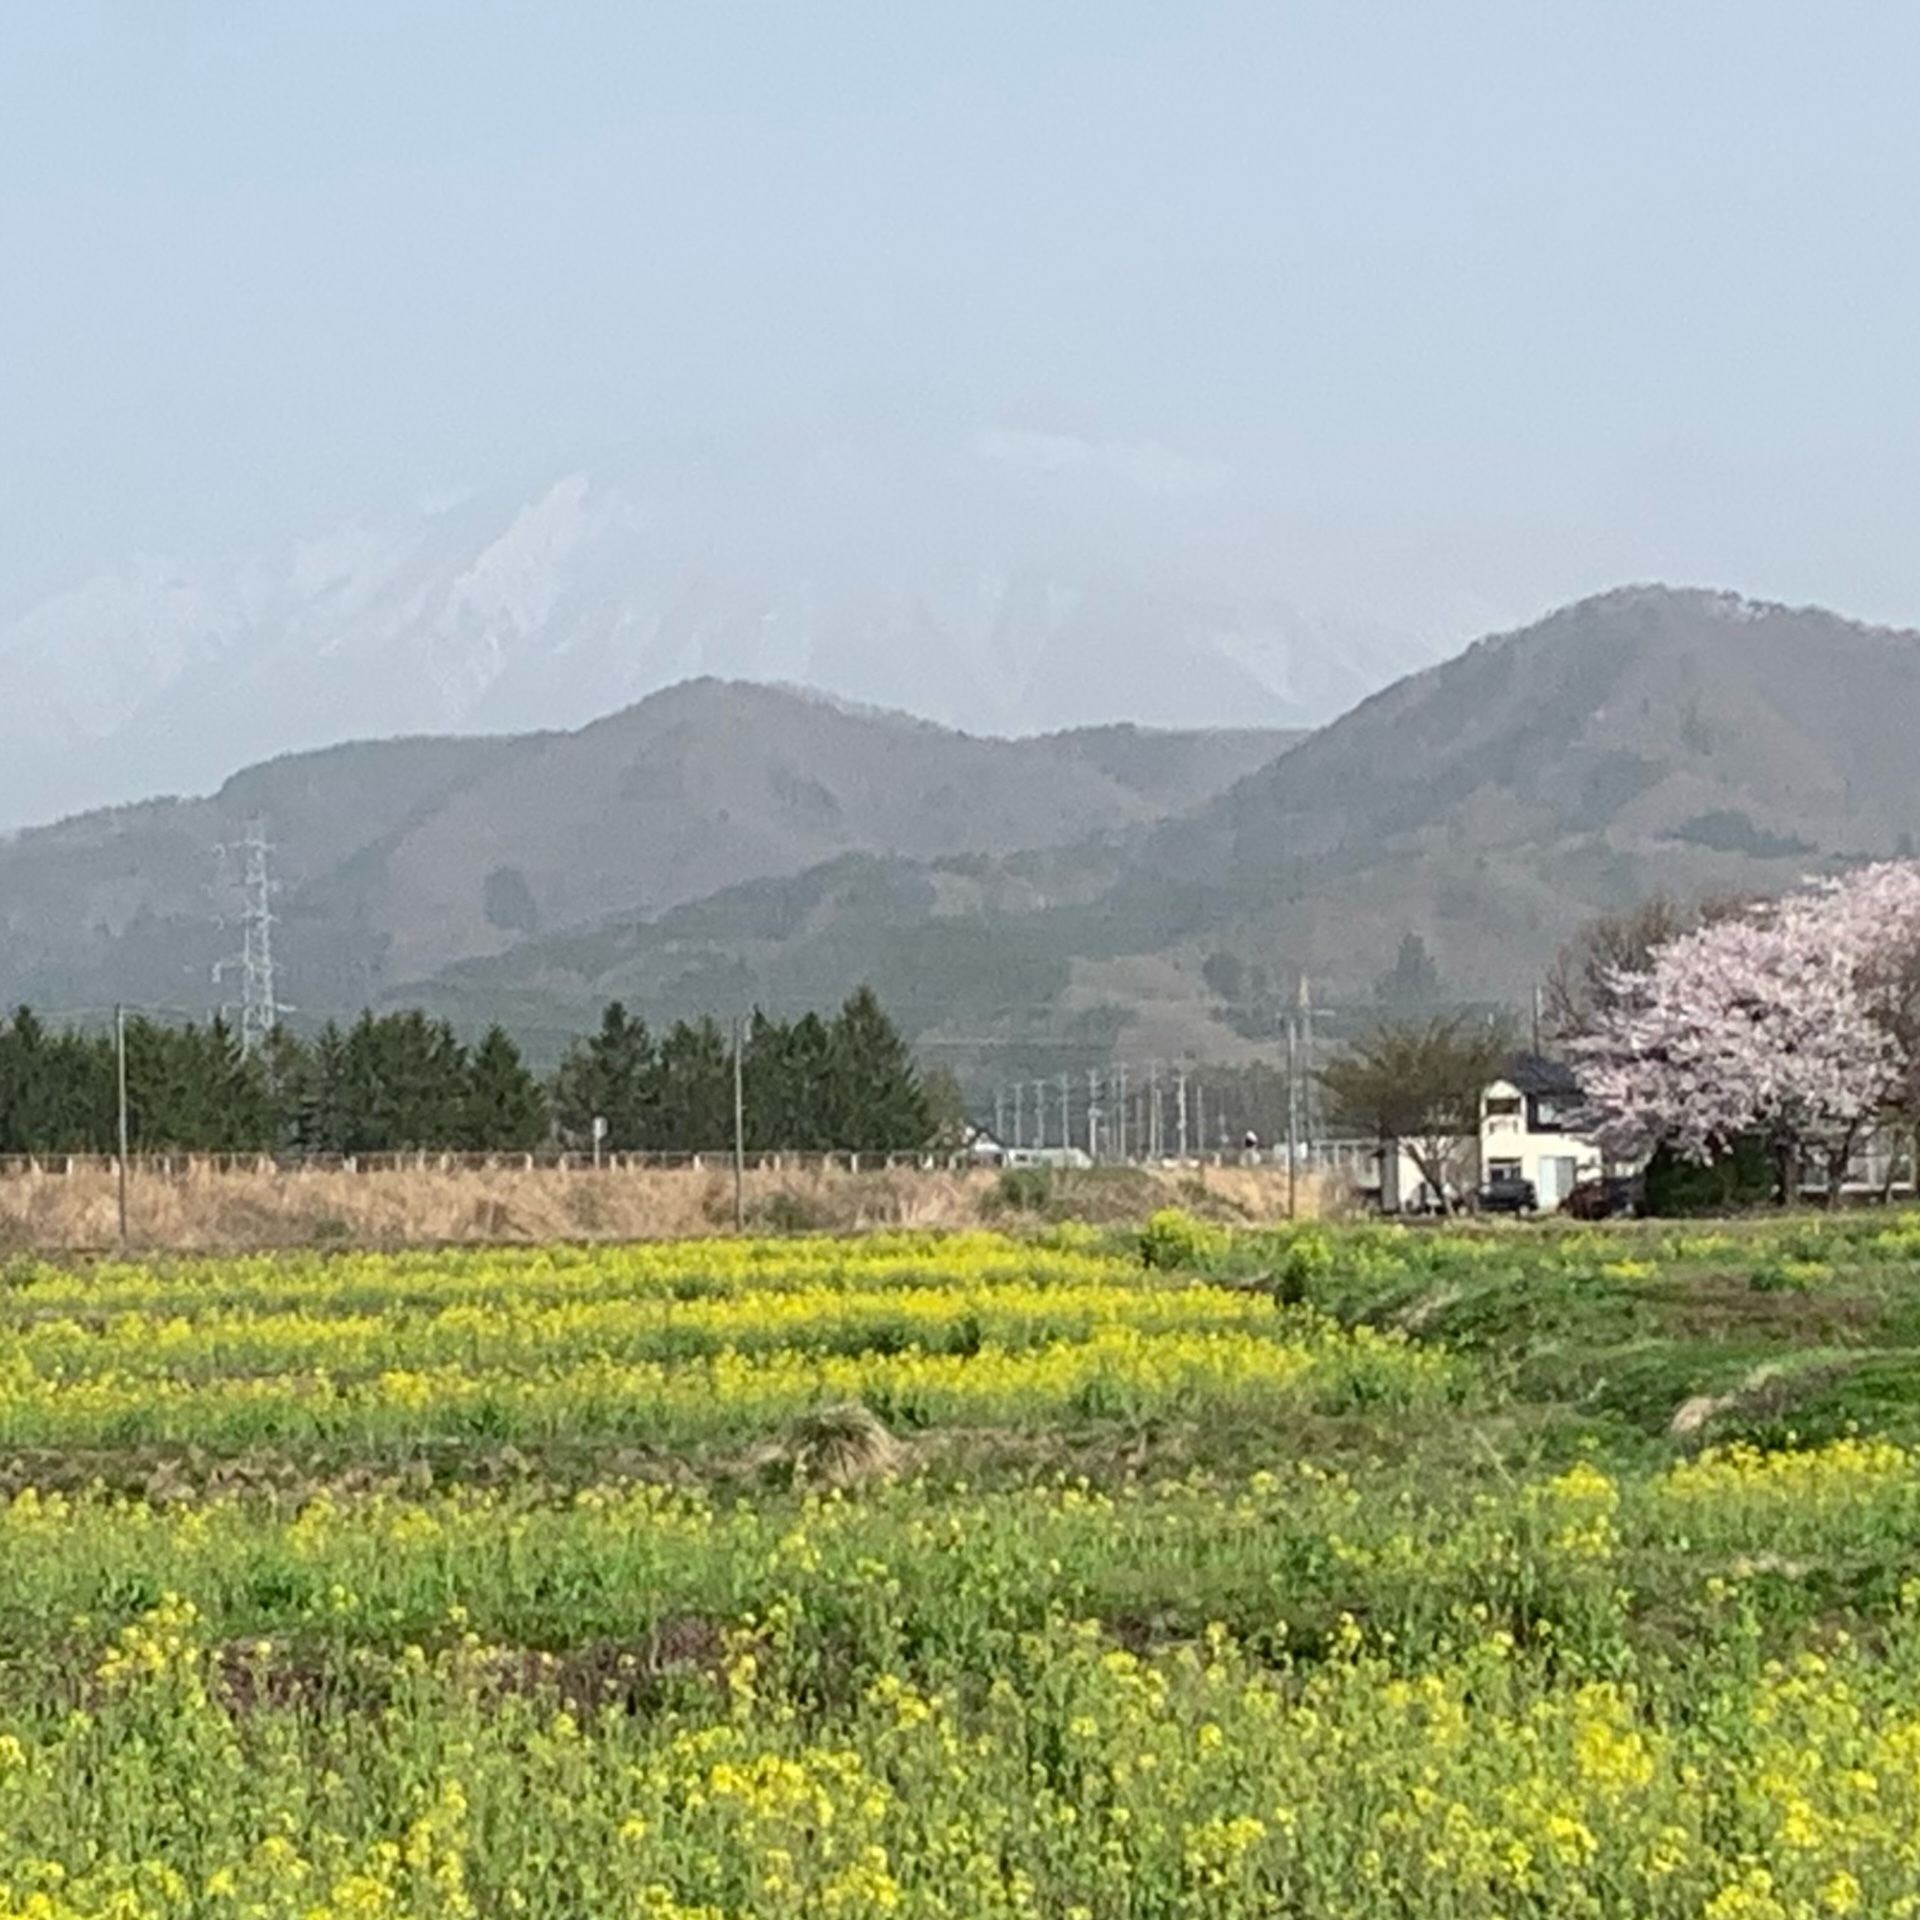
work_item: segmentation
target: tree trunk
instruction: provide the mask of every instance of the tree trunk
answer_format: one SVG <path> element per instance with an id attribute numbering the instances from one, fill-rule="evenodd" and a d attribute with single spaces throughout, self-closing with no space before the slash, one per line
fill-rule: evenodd
<path id="1" fill-rule="evenodd" d="M 1790 1209 L 1798 1204 L 1800 1196 L 1800 1158 L 1797 1141 L 1776 1141 L 1774 1148 L 1779 1190 L 1779 1204 L 1784 1208 Z"/>
<path id="2" fill-rule="evenodd" d="M 1437 1199 L 1440 1218 L 1451 1218 L 1455 1210 L 1448 1192 L 1446 1153 L 1435 1154 L 1431 1151 L 1430 1144 L 1422 1146 L 1408 1140 L 1407 1150 L 1428 1187 L 1432 1189 Z"/>
<path id="3" fill-rule="evenodd" d="M 1850 1147 L 1829 1153 L 1826 1157 L 1827 1184 L 1824 1204 L 1827 1211 L 1837 1211 L 1842 1203 L 1842 1192 L 1847 1168 L 1851 1159 Z"/>
<path id="4" fill-rule="evenodd" d="M 1860 1134 L 1860 1126 L 1856 1124 L 1848 1129 L 1838 1145 L 1828 1151 L 1826 1156 L 1827 1188 L 1825 1205 L 1828 1211 L 1837 1211 L 1843 1203 L 1843 1190 L 1846 1178 Z"/>

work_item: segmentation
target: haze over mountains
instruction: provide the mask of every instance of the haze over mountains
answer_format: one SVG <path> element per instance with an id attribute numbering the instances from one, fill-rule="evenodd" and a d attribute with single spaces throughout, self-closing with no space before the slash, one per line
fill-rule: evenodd
<path id="1" fill-rule="evenodd" d="M 1129 719 L 1171 726 L 1314 726 L 1472 635 L 1477 609 L 1440 596 L 1303 603 L 1296 584 L 1315 575 L 1310 542 L 1278 534 L 1234 475 L 1151 446 L 1102 445 L 1027 432 L 957 441 L 866 442 L 668 456 L 614 453 L 448 507 L 335 527 L 281 549 L 199 561 L 142 556 L 34 604 L 0 627 L 0 829 L 166 792 L 207 792 L 239 765 L 352 739 L 577 728 L 682 680 L 706 675 L 803 685 L 1002 737 Z"/>
<path id="2" fill-rule="evenodd" d="M 615 908 L 655 913 L 762 876 L 788 876 L 851 850 L 913 858 L 1010 851 L 1131 827 L 1199 802 L 1285 749 L 1296 736 L 1271 729 L 1156 734 L 1117 726 L 1009 742 L 974 738 L 896 713 L 846 710 L 817 695 L 707 679 L 683 684 L 576 732 L 480 739 L 409 739 L 353 745 L 275 760 L 237 775 L 209 799 L 163 800 L 90 814 L 0 840 L 0 994 L 59 1008 L 123 1001 L 198 1009 L 219 1003 L 212 967 L 238 945 L 239 896 L 216 855 L 259 816 L 274 837 L 283 995 L 305 1015 L 355 1008 L 463 958 L 495 954 L 549 929 L 595 920 Z"/>
<path id="3" fill-rule="evenodd" d="M 576 732 L 495 739 L 393 741 L 292 757 L 238 775 L 211 800 L 158 802 L 81 818 L 0 842 L 0 994 L 66 1007 L 122 1000 L 204 1007 L 219 997 L 207 970 L 222 951 L 210 848 L 262 812 L 279 842 L 284 990 L 306 1019 L 375 1001 L 427 1003 L 471 1024 L 503 1017 L 542 1051 L 617 994 L 651 1016 L 825 1003 L 869 979 L 915 1035 L 967 1062 L 1021 1049 L 1090 1062 L 1111 1052 L 1234 1059 L 1265 1049 L 1303 972 L 1324 1004 L 1364 1004 L 1408 931 L 1423 936 L 1452 996 L 1517 999 L 1580 920 L 1656 889 L 1777 890 L 1820 868 L 1910 851 L 1920 839 L 1920 636 L 1709 592 L 1638 587 L 1596 597 L 1398 682 L 1307 739 L 1263 728 L 1205 734 L 1098 728 L 1009 743 L 778 689 L 708 680 L 682 685 Z"/>

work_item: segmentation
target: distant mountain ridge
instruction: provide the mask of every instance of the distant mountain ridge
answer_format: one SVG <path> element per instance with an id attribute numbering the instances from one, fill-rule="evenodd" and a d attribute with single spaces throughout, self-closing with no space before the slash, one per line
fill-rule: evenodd
<path id="1" fill-rule="evenodd" d="M 695 680 L 573 733 L 379 743 L 278 760 L 235 777 L 215 798 L 112 810 L 0 842 L 0 998 L 211 1005 L 210 964 L 238 935 L 217 927 L 210 848 L 264 811 L 279 838 L 285 991 L 303 1015 L 422 1000 L 470 1025 L 505 1017 L 536 1042 L 575 1030 L 616 994 L 650 1015 L 830 1003 L 867 979 L 924 1043 L 961 1062 L 1024 1049 L 1053 1069 L 1110 1056 L 1246 1058 L 1269 1050 L 1300 975 L 1322 1006 L 1363 1007 L 1409 932 L 1421 935 L 1452 996 L 1517 1001 L 1580 920 L 1654 891 L 1763 891 L 1920 844 L 1920 636 L 1706 591 L 1639 586 L 1591 598 L 1394 684 L 1314 735 L 1095 728 L 1015 741 L 988 740 L 790 690 Z"/>
<path id="2" fill-rule="evenodd" d="M 1231 478 L 1160 453 L 1005 433 L 964 442 L 762 450 L 750 455 L 616 453 L 440 509 L 351 523 L 278 548 L 207 561 L 136 557 L 0 622 L 0 828 L 159 792 L 204 792 L 235 766 L 346 741 L 381 737 L 569 730 L 698 676 L 803 685 L 997 737 L 1132 720 L 1173 727 L 1318 725 L 1464 636 L 1449 611 L 1418 631 L 1355 607 L 1314 608 L 1275 585 L 1287 573 L 1258 535 L 1225 536 L 1243 510 Z"/>
<path id="3" fill-rule="evenodd" d="M 1270 1045 L 1275 1005 L 1304 973 L 1324 1000 L 1364 1003 L 1407 931 L 1422 935 L 1456 995 L 1519 1000 L 1580 920 L 1656 890 L 1776 891 L 1819 869 L 1911 851 L 1920 840 L 1920 636 L 1714 592 L 1638 586 L 1591 598 L 1402 681 L 1198 807 L 1124 831 L 984 861 L 841 861 L 786 882 L 744 887 L 651 919 L 627 916 L 448 973 L 425 989 L 433 1003 L 470 1017 L 483 1005 L 551 1023 L 617 992 L 641 1007 L 673 1008 L 702 993 L 786 1003 L 857 967 L 924 1037 L 1029 1043 L 1229 1058 Z"/>
<path id="4" fill-rule="evenodd" d="M 1129 827 L 1203 800 L 1293 743 L 1292 734 L 1251 729 L 1187 735 L 1115 727 L 1014 741 L 975 738 L 899 714 L 856 712 L 807 693 L 703 679 L 673 688 L 581 730 L 496 738 L 383 740 L 286 757 L 236 774 L 214 796 L 106 810 L 0 839 L 0 999 L 76 1007 L 122 1001 L 201 1009 L 220 1000 L 211 969 L 238 941 L 239 894 L 221 882 L 217 853 L 260 815 L 274 839 L 283 995 L 302 1012 L 349 1010 L 460 959 L 497 954 L 536 935 L 618 911 L 658 913 L 743 882 L 790 875 L 849 852 L 922 858 L 967 852 L 995 854 Z"/>

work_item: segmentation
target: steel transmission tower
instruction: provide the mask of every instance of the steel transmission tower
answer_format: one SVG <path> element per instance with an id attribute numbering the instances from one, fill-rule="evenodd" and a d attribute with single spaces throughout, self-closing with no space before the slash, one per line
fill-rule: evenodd
<path id="1" fill-rule="evenodd" d="M 256 815 L 248 820 L 245 836 L 236 848 L 222 849 L 230 858 L 237 853 L 240 860 L 240 884 L 243 895 L 243 944 L 241 953 L 215 970 L 218 978 L 230 967 L 238 967 L 242 982 L 240 1033 L 243 1054 L 251 1054 L 265 1046 L 285 1009 L 277 998 L 272 932 L 276 919 L 271 903 L 276 889 L 271 866 L 273 849 L 263 821 Z"/>

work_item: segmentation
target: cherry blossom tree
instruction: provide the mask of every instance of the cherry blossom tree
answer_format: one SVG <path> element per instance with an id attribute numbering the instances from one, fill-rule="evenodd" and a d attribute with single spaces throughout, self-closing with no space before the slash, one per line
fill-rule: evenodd
<path id="1" fill-rule="evenodd" d="M 1776 1157 L 1786 1198 L 1794 1197 L 1802 1157 L 1816 1153 L 1826 1166 L 1833 1195 L 1860 1133 L 1911 1084 L 1916 1031 L 1910 1018 L 1914 955 L 1920 954 L 1920 864 L 1886 862 L 1682 934 L 1654 950 L 1645 971 L 1615 977 L 1613 1001 L 1581 1048 L 1583 1085 L 1609 1149 L 1627 1158 L 1663 1145 L 1686 1158 L 1709 1162 L 1746 1135 L 1763 1137 Z"/>

